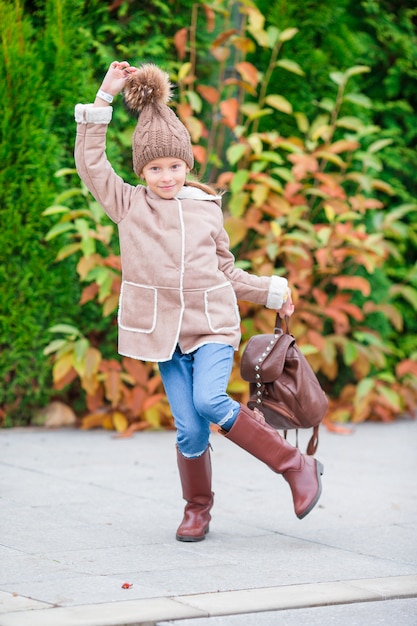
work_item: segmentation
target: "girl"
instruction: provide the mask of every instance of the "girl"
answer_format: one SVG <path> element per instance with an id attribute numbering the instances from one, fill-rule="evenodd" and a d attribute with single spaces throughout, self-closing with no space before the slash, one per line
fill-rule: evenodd
<path id="1" fill-rule="evenodd" d="M 240 343 L 240 319 L 236 299 L 251 301 L 279 311 L 281 316 L 292 315 L 294 308 L 286 279 L 277 276 L 259 277 L 236 268 L 223 225 L 221 198 L 212 189 L 198 183 L 187 182 L 186 178 L 195 163 L 188 131 L 168 105 L 171 95 L 171 85 L 167 75 L 154 65 L 147 64 L 138 69 L 125 62 L 112 62 L 93 103 L 74 107 L 77 126 L 75 157 L 78 174 L 109 216 L 118 226 L 122 264 L 122 283 L 118 315 L 118 349 L 120 354 L 140 360 L 157 362 L 177 429 L 177 458 L 185 506 L 184 516 L 175 536 L 180 541 L 202 541 L 208 531 L 213 501 L 209 439 L 211 422 L 218 425 L 223 435 L 265 463 L 274 471 L 283 475 L 291 488 L 296 515 L 301 519 L 311 511 L 320 497 L 322 465 L 313 458 L 302 454 L 266 423 L 261 414 L 252 411 L 228 396 L 226 390 L 233 362 L 233 355 Z M 134 172 L 147 184 L 134 186 L 124 182 L 113 170 L 106 157 L 106 131 L 112 115 L 112 98 L 122 91 L 128 108 L 140 114 L 132 140 Z"/>

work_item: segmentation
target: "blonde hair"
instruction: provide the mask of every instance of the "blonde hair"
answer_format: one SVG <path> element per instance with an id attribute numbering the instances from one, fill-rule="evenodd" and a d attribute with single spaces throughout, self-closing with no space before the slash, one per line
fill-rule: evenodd
<path id="1" fill-rule="evenodd" d="M 221 195 L 225 192 L 218 190 L 212 186 L 201 182 L 196 180 L 188 180 L 185 182 L 185 186 L 187 186 L 197 188 L 211 195 L 216 196 Z"/>

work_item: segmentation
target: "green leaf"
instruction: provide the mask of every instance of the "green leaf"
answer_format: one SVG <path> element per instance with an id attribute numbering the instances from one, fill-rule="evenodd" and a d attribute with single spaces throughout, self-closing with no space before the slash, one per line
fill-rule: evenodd
<path id="1" fill-rule="evenodd" d="M 358 356 L 358 351 L 357 347 L 355 343 L 351 341 L 346 341 L 344 348 L 344 359 L 345 363 L 349 366 L 353 364 L 357 358 Z"/>
<path id="2" fill-rule="evenodd" d="M 82 336 L 79 330 L 74 326 L 67 324 L 58 324 L 48 328 L 49 332 L 58 333 L 62 333 L 80 337 L 81 336 Z"/>
<path id="3" fill-rule="evenodd" d="M 282 167 L 276 167 L 271 170 L 271 173 L 281 178 L 286 182 L 293 182 L 294 179 L 292 171 L 290 169 Z"/>
<path id="4" fill-rule="evenodd" d="M 201 112 L 202 108 L 202 100 L 200 96 L 194 91 L 186 91 L 186 95 L 194 112 L 199 113 Z"/>
<path id="5" fill-rule="evenodd" d="M 275 45 L 278 40 L 279 40 L 279 36 L 280 32 L 278 28 L 274 26 L 269 26 L 267 29 L 267 34 L 268 38 L 269 46 L 272 49 Z"/>
<path id="6" fill-rule="evenodd" d="M 381 139 L 374 142 L 368 147 L 368 152 L 373 153 L 377 152 L 389 145 L 390 145 L 394 142 L 392 141 L 394 140 L 386 138 L 388 139 Z"/>
<path id="7" fill-rule="evenodd" d="M 408 302 L 409 302 L 416 312 L 417 310 L 417 289 L 410 286 L 404 285 L 394 285 L 390 288 L 390 292 L 392 295 L 401 297 Z"/>
<path id="8" fill-rule="evenodd" d="M 278 165 L 283 165 L 284 161 L 280 154 L 276 152 L 270 151 L 264 151 L 256 158 L 259 158 L 266 161 L 274 163 Z"/>
<path id="9" fill-rule="evenodd" d="M 74 222 L 75 227 L 79 235 L 84 239 L 90 237 L 90 224 L 85 219 L 81 218 L 77 218 Z"/>
<path id="10" fill-rule="evenodd" d="M 43 216 L 47 216 L 57 214 L 64 213 L 68 213 L 69 209 L 66 207 L 62 205 L 53 205 L 49 207 L 44 211 L 42 213 Z"/>
<path id="11" fill-rule="evenodd" d="M 268 108 L 261 109 L 256 103 L 246 103 L 241 106 L 242 113 L 248 117 L 251 122 L 256 119 L 264 116 L 269 115 L 274 111 Z"/>
<path id="12" fill-rule="evenodd" d="M 89 341 L 85 338 L 83 337 L 77 341 L 74 345 L 74 353 L 76 361 L 81 362 L 85 357 L 87 351 L 89 347 Z"/>
<path id="13" fill-rule="evenodd" d="M 83 190 L 80 188 L 71 188 L 65 191 L 64 191 L 58 195 L 55 199 L 55 204 L 60 204 L 71 198 L 78 196 L 83 195 Z"/>
<path id="14" fill-rule="evenodd" d="M 336 126 L 350 130 L 359 131 L 363 129 L 363 122 L 359 118 L 351 116 L 340 117 L 336 122 Z"/>
<path id="15" fill-rule="evenodd" d="M 298 128 L 302 133 L 307 134 L 307 133 L 309 129 L 309 121 L 307 117 L 304 113 L 299 112 L 295 112 L 294 115 L 297 125 Z"/>
<path id="16" fill-rule="evenodd" d="M 344 74 L 343 73 L 338 71 L 339 72 L 331 72 L 329 75 L 331 80 L 338 85 L 340 85 L 344 82 L 345 78 Z"/>
<path id="17" fill-rule="evenodd" d="M 245 169 L 237 171 L 234 175 L 230 185 L 230 189 L 232 193 L 236 193 L 241 191 L 246 183 L 248 182 L 249 178 L 249 171 Z"/>
<path id="18" fill-rule="evenodd" d="M 58 351 L 58 350 L 64 346 L 67 342 L 65 339 L 55 339 L 47 345 L 43 351 L 43 354 L 47 356 L 48 355 Z"/>
<path id="19" fill-rule="evenodd" d="M 369 73 L 371 70 L 371 68 L 367 66 L 361 65 L 357 65 L 359 66 L 354 66 L 350 68 L 345 72 L 345 76 L 348 78 L 358 74 Z"/>
<path id="20" fill-rule="evenodd" d="M 232 197 L 229 202 L 228 207 L 232 216 L 235 217 L 240 217 L 244 214 L 248 204 L 250 197 L 248 193 L 242 191 L 237 193 L 233 193 Z"/>
<path id="21" fill-rule="evenodd" d="M 344 95 L 343 100 L 345 102 L 349 102 L 356 105 L 361 106 L 368 109 L 372 109 L 372 100 L 364 94 L 356 93 L 350 93 Z"/>
<path id="22" fill-rule="evenodd" d="M 72 175 L 77 173 L 77 170 L 74 168 L 62 168 L 56 172 L 54 173 L 55 177 L 59 177 L 68 175 Z"/>
<path id="23" fill-rule="evenodd" d="M 289 59 L 281 59 L 276 62 L 276 67 L 279 67 L 286 70 L 287 71 L 300 76 L 304 76 L 306 74 L 305 73 L 302 69 L 298 63 Z"/>
<path id="24" fill-rule="evenodd" d="M 335 105 L 335 101 L 329 98 L 324 98 L 318 102 L 318 106 L 326 111 L 330 113 L 334 111 Z"/>
<path id="25" fill-rule="evenodd" d="M 299 29 L 294 27 L 293 28 L 289 28 L 285 29 L 280 33 L 279 37 L 279 41 L 283 42 L 291 40 L 299 31 Z"/>
<path id="26" fill-rule="evenodd" d="M 287 114 L 291 114 L 293 110 L 290 102 L 285 98 L 279 95 L 268 95 L 265 100 L 266 104 L 282 112 Z"/>
<path id="27" fill-rule="evenodd" d="M 301 353 L 305 356 L 307 356 L 312 354 L 316 354 L 319 352 L 318 347 L 310 344 L 303 344 L 298 346 Z"/>
<path id="28" fill-rule="evenodd" d="M 74 231 L 74 227 L 72 223 L 59 223 L 57 224 L 51 228 L 45 236 L 45 241 L 49 241 L 58 236 L 67 232 L 72 232 Z"/>
<path id="29" fill-rule="evenodd" d="M 261 139 L 258 134 L 255 133 L 248 136 L 247 140 L 250 146 L 255 154 L 258 155 L 262 152 L 263 146 L 262 140 Z"/>
<path id="30" fill-rule="evenodd" d="M 64 259 L 81 250 L 81 244 L 79 243 L 74 243 L 72 244 L 68 244 L 68 245 L 61 248 L 58 253 L 55 260 L 60 261 Z"/>
<path id="31" fill-rule="evenodd" d="M 395 410 L 400 411 L 403 407 L 399 394 L 393 390 L 387 387 L 383 386 L 379 386 L 378 391 L 388 402 Z"/>
<path id="32" fill-rule="evenodd" d="M 361 331 L 357 331 L 353 333 L 354 338 L 359 342 L 364 344 L 378 347 L 382 347 L 383 343 L 380 336 L 370 333 L 372 332 Z"/>
<path id="33" fill-rule="evenodd" d="M 359 399 L 363 399 L 364 398 L 372 391 L 374 387 L 374 383 L 373 379 L 369 378 L 365 378 L 360 381 L 359 382 L 356 389 L 357 398 Z"/>
<path id="34" fill-rule="evenodd" d="M 229 147 L 226 152 L 226 156 L 228 161 L 231 166 L 235 165 L 245 154 L 247 147 L 243 144 L 234 144 Z"/>

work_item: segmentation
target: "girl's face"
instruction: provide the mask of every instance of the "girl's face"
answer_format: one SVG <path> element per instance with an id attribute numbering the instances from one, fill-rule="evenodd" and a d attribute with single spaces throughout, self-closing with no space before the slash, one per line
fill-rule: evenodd
<path id="1" fill-rule="evenodd" d="M 169 157 L 163 157 L 152 160 L 143 167 L 142 175 L 151 191 L 165 199 L 172 199 L 181 189 L 185 182 L 186 176 L 189 171 L 187 164 L 181 159 Z"/>

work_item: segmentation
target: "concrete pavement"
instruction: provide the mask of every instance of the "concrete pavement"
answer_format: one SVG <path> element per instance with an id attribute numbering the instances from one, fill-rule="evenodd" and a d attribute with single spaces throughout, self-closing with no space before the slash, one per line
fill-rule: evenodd
<path id="1" fill-rule="evenodd" d="M 124 625 L 227 626 L 324 625 L 386 624 L 417 625 L 417 421 L 404 419 L 391 424 L 369 423 L 354 426 L 351 436 L 333 434 L 322 428 L 317 456 L 324 464 L 323 493 L 318 506 L 302 521 L 293 512 L 289 487 L 283 479 L 217 433 L 212 435 L 213 487 L 216 495 L 210 532 L 205 541 L 193 544 L 177 542 L 174 535 L 183 510 L 175 453 L 175 432 L 142 432 L 129 439 L 116 439 L 107 431 L 16 429 L 0 431 L 0 626 L 119 626 Z M 308 439 L 302 432 L 301 445 Z"/>

